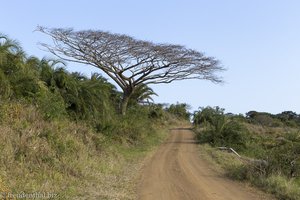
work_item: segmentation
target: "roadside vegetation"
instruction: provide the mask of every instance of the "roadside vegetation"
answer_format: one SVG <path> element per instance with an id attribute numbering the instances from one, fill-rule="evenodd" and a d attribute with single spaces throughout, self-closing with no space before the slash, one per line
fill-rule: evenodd
<path id="1" fill-rule="evenodd" d="M 164 107 L 160 105 L 153 104 L 151 96 L 155 94 L 153 90 L 146 85 L 140 85 L 132 95 L 129 101 L 126 115 L 120 115 L 122 95 L 115 87 L 99 74 L 94 73 L 89 77 L 79 73 L 71 73 L 65 70 L 65 64 L 59 60 L 41 59 L 26 55 L 18 43 L 2 35 L 0 39 L 0 157 L 0 192 L 8 192 L 12 194 L 19 194 L 23 192 L 27 194 L 38 192 L 56 194 L 55 198 L 64 199 L 135 199 L 134 181 L 142 161 L 149 151 L 163 141 L 170 126 L 176 124 L 179 120 Z"/>
<path id="2" fill-rule="evenodd" d="M 291 111 L 286 111 L 275 115 L 268 113 L 252 111 L 246 113 L 246 116 L 229 113 L 225 113 L 224 110 L 218 107 L 205 107 L 194 113 L 193 119 L 197 140 L 202 144 L 200 148 L 207 152 L 215 162 L 216 162 L 224 169 L 226 174 L 230 177 L 242 181 L 247 181 L 256 186 L 268 192 L 273 194 L 280 199 L 300 200 L 300 116 Z M 220 150 L 229 148 L 234 149 L 242 157 Z"/>

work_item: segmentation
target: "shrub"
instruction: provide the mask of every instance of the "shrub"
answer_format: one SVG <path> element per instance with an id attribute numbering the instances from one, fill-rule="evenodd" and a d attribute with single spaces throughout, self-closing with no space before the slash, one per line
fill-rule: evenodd
<path id="1" fill-rule="evenodd" d="M 188 120 L 189 122 L 190 118 L 191 115 L 188 110 L 190 107 L 190 106 L 184 103 L 176 103 L 178 104 L 174 104 L 170 105 L 167 109 L 166 107 L 166 111 L 172 114 L 178 118 L 181 119 Z"/>
<path id="2" fill-rule="evenodd" d="M 198 138 L 201 143 L 209 143 L 214 146 L 224 146 L 231 147 L 237 150 L 245 149 L 248 137 L 248 132 L 246 128 L 240 122 L 228 119 L 228 117 L 224 115 L 224 109 L 220 109 L 219 107 L 213 108 L 209 107 L 203 109 L 195 115 L 194 119 L 194 123 L 199 124 L 204 124 L 204 130 L 198 133 Z"/>
<path id="3" fill-rule="evenodd" d="M 245 148 L 246 148 L 246 144 L 249 137 L 248 136 L 248 132 L 246 128 L 241 124 L 237 122 L 233 121 L 231 121 L 226 124 L 221 132 L 222 137 L 223 141 L 226 145 L 227 146 L 231 147 L 237 150 L 241 150 Z"/>
<path id="4" fill-rule="evenodd" d="M 164 118 L 165 117 L 165 113 L 162 107 L 158 105 L 154 105 L 156 106 L 151 106 L 149 110 L 149 114 L 148 115 L 150 119 L 158 119 L 160 120 Z"/>
<path id="5" fill-rule="evenodd" d="M 247 141 L 249 137 L 248 138 L 248 133 L 246 128 L 241 124 L 237 122 L 233 121 L 223 124 L 222 128 L 218 132 L 216 128 L 211 128 L 207 130 L 202 131 L 197 134 L 197 137 L 200 143 L 209 143 L 214 146 L 222 146 L 231 147 L 235 149 L 236 150 L 242 150 L 246 148 Z"/>
<path id="6" fill-rule="evenodd" d="M 300 142 L 295 142 L 287 141 L 283 144 L 279 144 L 272 148 L 272 149 L 268 150 L 269 169 L 269 173 L 278 174 L 283 174 L 288 177 L 292 177 L 298 175 L 300 175 L 299 173 L 300 161 L 299 154 L 300 156 Z"/>
<path id="7" fill-rule="evenodd" d="M 0 99 L 6 99 L 10 97 L 12 93 L 11 86 L 9 81 L 1 69 L 0 67 L 0 86 L 1 84 L 0 91 Z"/>
<path id="8" fill-rule="evenodd" d="M 204 127 L 210 124 L 214 124 L 219 123 L 219 120 L 216 118 L 220 118 L 220 117 L 225 119 L 224 113 L 224 109 L 222 109 L 218 107 L 213 107 L 215 108 L 209 107 L 205 107 L 207 108 L 200 108 L 200 110 L 195 112 L 193 118 L 193 124 L 196 126 L 204 126 Z"/>
<path id="9" fill-rule="evenodd" d="M 44 119 L 49 119 L 47 120 L 54 119 L 60 119 L 66 116 L 67 114 L 66 110 L 66 106 L 63 99 L 59 93 L 57 91 L 51 92 L 46 88 L 43 88 L 37 95 L 36 100 L 36 104 L 42 114 L 43 112 Z"/>

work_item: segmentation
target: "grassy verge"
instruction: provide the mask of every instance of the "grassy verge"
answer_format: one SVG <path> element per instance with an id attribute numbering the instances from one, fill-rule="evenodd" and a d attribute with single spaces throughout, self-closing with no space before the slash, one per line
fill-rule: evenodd
<path id="1" fill-rule="evenodd" d="M 15 103 L 0 106 L 0 182 L 0 192 L 8 192 L 15 195 L 16 199 L 21 194 L 51 194 L 53 199 L 135 199 L 135 184 L 137 173 L 141 166 L 143 159 L 151 150 L 162 142 L 166 136 L 168 123 L 163 123 L 153 120 L 150 124 L 148 120 L 140 121 L 140 117 L 135 118 L 134 122 L 129 119 L 118 123 L 117 134 L 97 132 L 92 128 L 83 123 L 75 122 L 66 119 L 46 121 L 34 106 Z"/>
<path id="2" fill-rule="evenodd" d="M 291 200 L 300 200 L 299 179 L 296 178 L 292 179 L 286 178 L 280 174 L 267 176 L 259 176 L 255 175 L 255 171 L 251 165 L 247 164 L 238 158 L 233 154 L 217 150 L 218 149 L 214 148 L 207 144 L 199 144 L 201 155 L 213 165 L 215 169 L 227 176 L 235 180 L 243 181 L 248 183 L 276 196 L 278 199 Z"/>
<path id="3" fill-rule="evenodd" d="M 299 119 L 298 115 L 290 111 L 275 115 L 253 111 L 248 112 L 246 118 L 243 115 L 225 114 L 223 109 L 216 107 L 214 108 L 208 107 L 200 110 L 194 116 L 195 133 L 200 144 L 209 144 L 213 147 L 230 147 L 237 151 L 243 157 L 239 158 L 224 152 L 220 152 L 216 149 L 213 149 L 208 146 L 202 146 L 204 151 L 208 153 L 220 166 L 226 175 L 234 179 L 250 183 L 270 193 L 274 194 L 277 198 L 281 199 L 300 200 L 300 183 L 300 159 L 299 155 L 300 149 L 300 142 Z"/>
<path id="4" fill-rule="evenodd" d="M 111 154 L 107 157 L 107 161 L 102 164 L 102 169 L 105 173 L 97 177 L 99 178 L 95 182 L 100 182 L 102 183 L 97 185 L 97 190 L 99 194 L 96 196 L 101 199 L 136 199 L 136 184 L 140 169 L 141 169 L 144 159 L 155 150 L 156 147 L 164 141 L 167 135 L 167 129 L 158 129 L 157 132 L 150 135 L 144 139 L 145 142 L 136 146 L 121 146 L 113 144 L 110 148 Z M 93 191 L 95 191 L 94 185 L 90 189 Z"/>

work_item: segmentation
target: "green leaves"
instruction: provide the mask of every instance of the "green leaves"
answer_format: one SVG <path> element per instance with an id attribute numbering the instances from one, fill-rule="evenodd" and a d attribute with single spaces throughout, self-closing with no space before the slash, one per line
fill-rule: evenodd
<path id="1" fill-rule="evenodd" d="M 136 105 L 140 103 L 145 103 L 150 104 L 148 103 L 153 102 L 152 96 L 157 96 L 157 94 L 153 91 L 154 90 L 147 85 L 145 84 L 141 84 L 137 86 L 136 87 L 133 93 L 131 94 L 128 106 L 132 106 Z"/>
<path id="2" fill-rule="evenodd" d="M 40 60 L 35 57 L 26 57 L 26 56 L 17 42 L 11 40 L 4 36 L 0 35 L 0 98 L 4 100 L 14 99 L 17 100 L 22 99 L 35 104 L 43 113 L 46 119 L 60 118 L 66 116 L 66 112 L 72 119 L 79 120 L 83 120 L 98 121 L 109 120 L 118 106 L 119 98 L 116 88 L 105 79 L 98 74 L 94 74 L 89 78 L 79 73 L 69 73 L 64 68 L 65 64 L 59 60 L 45 59 Z"/>

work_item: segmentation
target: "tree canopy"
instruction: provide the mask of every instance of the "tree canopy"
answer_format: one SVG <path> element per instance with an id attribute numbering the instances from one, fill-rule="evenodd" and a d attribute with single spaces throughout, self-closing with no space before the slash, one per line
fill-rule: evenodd
<path id="1" fill-rule="evenodd" d="M 170 83 L 174 81 L 190 79 L 203 79 L 218 83 L 222 82 L 222 78 L 215 73 L 224 70 L 217 59 L 206 56 L 202 53 L 185 47 L 180 45 L 166 44 L 157 44 L 150 42 L 136 39 L 132 37 L 122 34 L 115 34 L 110 32 L 89 30 L 79 31 L 75 31 L 72 29 L 67 29 L 57 28 L 51 29 L 43 27 L 38 27 L 37 30 L 50 36 L 53 40 L 53 44 L 49 44 L 41 43 L 47 50 L 62 59 L 68 61 L 76 62 L 91 65 L 100 69 L 107 74 L 110 78 L 116 82 L 123 92 L 123 97 L 121 109 L 122 113 L 125 114 L 130 97 L 138 86 L 142 84 L 151 84 Z"/>

